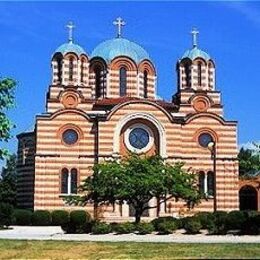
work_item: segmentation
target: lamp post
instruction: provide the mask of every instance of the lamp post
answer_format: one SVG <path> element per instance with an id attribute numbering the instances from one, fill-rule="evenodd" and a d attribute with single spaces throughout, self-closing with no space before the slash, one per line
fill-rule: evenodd
<path id="1" fill-rule="evenodd" d="M 213 193 L 214 197 L 214 212 L 218 211 L 217 210 L 217 198 L 216 196 L 217 192 L 216 181 L 217 183 L 216 178 L 217 180 L 216 175 L 216 145 L 215 141 L 212 141 L 208 143 L 208 148 L 211 152 L 211 158 L 213 161 L 213 168 L 214 184 L 214 189 Z"/>

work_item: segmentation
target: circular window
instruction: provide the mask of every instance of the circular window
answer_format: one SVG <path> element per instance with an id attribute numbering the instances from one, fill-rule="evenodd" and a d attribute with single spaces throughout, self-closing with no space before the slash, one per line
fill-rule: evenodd
<path id="1" fill-rule="evenodd" d="M 205 148 L 207 148 L 209 143 L 214 141 L 213 137 L 208 133 L 203 133 L 199 135 L 198 141 L 200 145 L 201 146 Z"/>
<path id="2" fill-rule="evenodd" d="M 130 151 L 138 153 L 142 153 L 148 151 L 152 146 L 154 142 L 153 132 L 146 125 L 140 124 L 134 124 L 127 129 L 125 133 L 125 138 L 124 138 L 126 146 Z"/>
<path id="3" fill-rule="evenodd" d="M 79 137 L 78 138 L 78 134 L 75 130 L 71 129 L 67 129 L 69 130 L 65 130 L 62 135 L 62 138 L 65 144 L 66 143 L 68 145 L 72 145 L 76 143 L 77 142 Z"/>
<path id="4" fill-rule="evenodd" d="M 142 149 L 148 145 L 149 141 L 149 134 L 145 129 L 141 128 L 135 128 L 130 132 L 129 137 L 129 142 L 131 145 L 132 146 L 137 149 Z"/>

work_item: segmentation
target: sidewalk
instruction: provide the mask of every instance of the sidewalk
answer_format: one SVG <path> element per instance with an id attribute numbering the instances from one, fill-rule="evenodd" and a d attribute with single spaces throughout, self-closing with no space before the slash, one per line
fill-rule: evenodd
<path id="1" fill-rule="evenodd" d="M 166 243 L 260 243 L 260 236 L 238 236 L 230 235 L 218 236 L 214 235 L 210 236 L 201 234 L 195 235 L 176 234 L 164 235 L 160 235 L 150 234 L 146 235 L 128 234 L 121 235 L 111 234 L 101 235 L 79 234 L 64 234 L 60 227 L 53 226 L 43 227 L 21 226 L 13 226 L 8 230 L 0 230 L 0 239 L 8 239 L 31 240 L 54 240 L 77 241 L 84 241 L 107 242 L 143 242 Z"/>

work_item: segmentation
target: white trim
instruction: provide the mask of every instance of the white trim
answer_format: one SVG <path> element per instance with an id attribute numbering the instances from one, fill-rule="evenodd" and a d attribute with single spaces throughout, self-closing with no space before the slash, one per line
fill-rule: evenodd
<path id="1" fill-rule="evenodd" d="M 114 156 L 118 156 L 120 152 L 120 133 L 125 124 L 132 120 L 137 119 L 143 119 L 151 122 L 157 128 L 159 135 L 159 154 L 164 158 L 168 157 L 167 156 L 166 149 L 166 137 L 165 130 L 160 121 L 157 119 L 151 114 L 144 112 L 136 112 L 138 113 L 134 113 L 128 114 L 121 118 L 118 122 L 115 128 L 113 140 L 113 154 Z"/>
<path id="2" fill-rule="evenodd" d="M 125 131 L 124 138 L 124 142 L 128 150 L 133 151 L 131 152 L 137 153 L 139 154 L 144 153 L 151 149 L 154 143 L 154 137 L 153 133 L 150 128 L 143 124 L 142 124 L 137 123 L 132 125 Z M 129 140 L 129 136 L 132 131 L 133 130 L 137 128 L 140 128 L 144 130 L 148 133 L 149 137 L 149 140 L 147 145 L 141 149 L 136 148 L 131 145 Z"/>

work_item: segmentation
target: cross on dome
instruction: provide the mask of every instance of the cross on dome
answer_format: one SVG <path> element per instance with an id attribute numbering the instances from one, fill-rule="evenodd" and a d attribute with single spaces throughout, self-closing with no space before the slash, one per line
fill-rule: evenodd
<path id="1" fill-rule="evenodd" d="M 117 38 L 121 38 L 121 35 L 122 27 L 126 25 L 126 22 L 122 20 L 124 19 L 120 18 L 122 17 L 118 17 L 113 23 L 113 25 L 117 26 Z"/>
<path id="2" fill-rule="evenodd" d="M 195 47 L 193 48 L 197 47 L 198 43 L 197 45 L 197 36 L 199 33 L 199 31 L 195 28 L 193 28 L 191 32 L 192 36 L 193 47 Z"/>
<path id="3" fill-rule="evenodd" d="M 68 37 L 69 43 L 72 43 L 73 41 L 73 29 L 77 26 L 74 25 L 72 21 L 71 21 L 65 26 L 68 28 L 68 32 L 69 36 Z"/>

